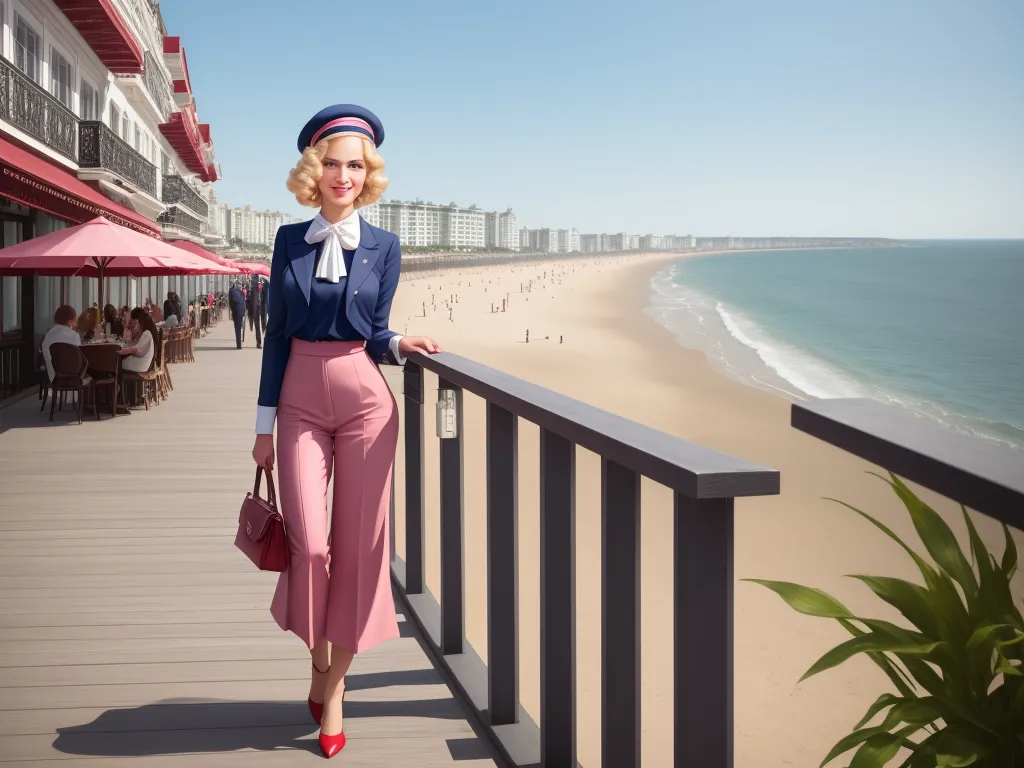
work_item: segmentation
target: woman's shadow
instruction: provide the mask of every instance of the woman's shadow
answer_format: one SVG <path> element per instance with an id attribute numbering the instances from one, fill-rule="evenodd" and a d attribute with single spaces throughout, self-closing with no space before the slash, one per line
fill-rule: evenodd
<path id="1" fill-rule="evenodd" d="M 241 750 L 272 750 L 285 748 L 317 752 L 316 727 L 304 701 L 231 701 L 200 699 L 174 699 L 132 708 L 106 710 L 91 723 L 59 729 L 53 747 L 62 753 L 83 756 L 136 757 L 188 753 L 231 752 Z M 345 701 L 345 718 L 384 717 L 408 717 L 462 719 L 465 715 L 453 698 L 440 699 Z M 432 669 L 354 675 L 349 678 L 349 690 L 387 686 L 432 685 L 439 681 L 438 673 Z"/>

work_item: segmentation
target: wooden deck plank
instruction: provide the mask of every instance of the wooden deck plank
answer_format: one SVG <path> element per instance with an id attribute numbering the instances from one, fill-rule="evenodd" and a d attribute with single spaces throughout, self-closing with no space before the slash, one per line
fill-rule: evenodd
<path id="1" fill-rule="evenodd" d="M 71 759 L 77 767 L 294 766 L 320 764 L 314 725 L 305 706 L 309 672 L 308 653 L 295 637 L 280 630 L 268 613 L 276 576 L 257 572 L 233 546 L 237 509 L 254 476 L 249 452 L 260 355 L 252 348 L 236 351 L 225 325 L 200 342 L 197 363 L 172 367 L 175 389 L 168 402 L 130 416 L 79 425 L 58 412 L 52 426 L 33 397 L 0 411 L 0 661 L 0 768 L 14 765 L 55 766 Z M 402 637 L 357 657 L 347 680 L 345 766 L 494 766 L 493 755 L 465 718 L 465 713 L 423 651 L 412 624 L 399 615 Z"/>

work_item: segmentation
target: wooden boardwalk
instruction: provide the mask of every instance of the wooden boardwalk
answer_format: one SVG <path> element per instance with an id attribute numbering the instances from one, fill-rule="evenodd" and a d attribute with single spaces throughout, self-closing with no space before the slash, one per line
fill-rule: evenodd
<path id="1" fill-rule="evenodd" d="M 235 349 L 229 322 L 198 343 L 197 363 L 170 366 L 175 390 L 163 405 L 97 423 L 88 415 L 84 424 L 58 411 L 51 426 L 34 396 L 0 411 L 0 768 L 18 764 L 42 768 L 70 759 L 81 768 L 167 766 L 298 766 L 320 764 L 316 727 L 306 710 L 310 659 L 300 641 L 278 629 L 267 611 L 275 577 L 256 571 L 232 546 L 237 509 L 254 476 L 250 453 L 260 355 L 250 337 L 243 352 Z M 400 616 L 403 637 L 357 658 L 349 675 L 344 719 L 350 743 L 334 763 L 349 766 L 494 766 L 493 755 L 424 653 L 411 623 Z"/>

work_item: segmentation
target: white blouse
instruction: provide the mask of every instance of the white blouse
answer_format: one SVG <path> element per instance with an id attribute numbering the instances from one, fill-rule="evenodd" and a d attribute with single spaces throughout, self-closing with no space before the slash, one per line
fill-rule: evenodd
<path id="1" fill-rule="evenodd" d="M 125 355 L 122 362 L 122 369 L 139 373 L 148 371 L 152 363 L 155 351 L 155 346 L 153 337 L 151 331 L 145 330 L 135 345 L 137 349 L 136 353 L 132 355 Z"/>

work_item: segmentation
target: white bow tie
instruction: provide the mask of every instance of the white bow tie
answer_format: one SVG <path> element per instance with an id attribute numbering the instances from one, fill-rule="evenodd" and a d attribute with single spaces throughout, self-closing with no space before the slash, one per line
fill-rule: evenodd
<path id="1" fill-rule="evenodd" d="M 359 247 L 360 239 L 360 223 L 358 214 L 354 212 L 351 215 L 333 225 L 328 222 L 318 213 L 308 229 L 304 239 L 309 244 L 324 242 L 322 251 L 315 275 L 319 279 L 335 283 L 347 275 L 344 259 L 343 248 L 353 250 Z"/>

